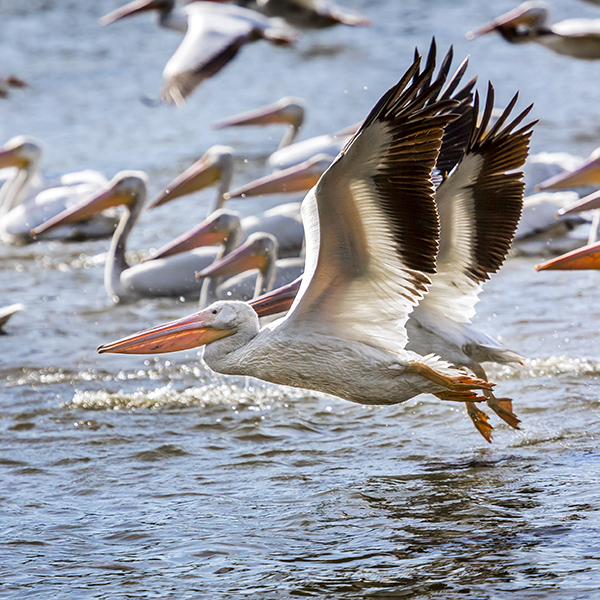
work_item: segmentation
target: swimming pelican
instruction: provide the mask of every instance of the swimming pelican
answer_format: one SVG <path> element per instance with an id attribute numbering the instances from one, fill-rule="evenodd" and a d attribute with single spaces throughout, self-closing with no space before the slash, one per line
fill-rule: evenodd
<path id="1" fill-rule="evenodd" d="M 351 26 L 369 26 L 371 21 L 361 15 L 326 0 L 255 0 L 256 9 L 271 17 L 278 17 L 282 18 L 295 27 L 310 29 L 322 29 L 341 24 Z"/>
<path id="2" fill-rule="evenodd" d="M 515 9 L 495 19 L 472 32 L 467 33 L 467 39 L 473 39 L 496 31 L 507 41 L 515 44 L 531 42 L 536 42 L 559 54 L 582 59 L 600 59 L 600 19 L 569 19 L 550 25 L 549 20 L 550 10 L 546 2 L 535 0 L 523 3 Z"/>
<path id="3" fill-rule="evenodd" d="M 397 404 L 421 393 L 432 393 L 444 400 L 465 401 L 480 400 L 475 391 L 492 389 L 489 383 L 475 379 L 431 353 L 424 357 L 405 349 L 408 340 L 405 324 L 412 309 L 426 293 L 435 269 L 439 233 L 432 176 L 445 128 L 457 116 L 451 112 L 458 102 L 440 95 L 445 78 L 443 74 L 432 80 L 435 58 L 433 51 L 421 72 L 419 55 L 402 79 L 380 99 L 354 138 L 308 194 L 302 208 L 307 235 L 307 268 L 297 297 L 286 317 L 260 329 L 256 312 L 247 303 L 220 301 L 193 315 L 99 347 L 98 352 L 141 353 L 175 351 L 205 345 L 204 360 L 216 372 L 259 377 L 267 381 L 333 394 L 351 401 L 368 404 Z"/>
<path id="4" fill-rule="evenodd" d="M 110 298 L 116 302 L 130 301 L 145 297 L 179 296 L 196 297 L 200 294 L 200 285 L 195 278 L 195 273 L 237 246 L 239 242 L 239 214 L 221 210 L 214 213 L 195 230 L 194 247 L 219 243 L 219 248 L 199 248 L 193 252 L 181 253 L 185 248 L 179 247 L 176 253 L 172 252 L 172 244 L 163 248 L 155 255 L 155 259 L 131 266 L 127 262 L 125 256 L 127 239 L 140 214 L 146 197 L 147 176 L 141 171 L 124 171 L 117 174 L 101 193 L 62 213 L 35 230 L 36 234 L 65 223 L 75 222 L 109 206 L 124 206 L 124 211 L 119 224 L 114 234 L 106 260 L 104 280 L 106 290 Z"/>
<path id="5" fill-rule="evenodd" d="M 252 234 L 242 245 L 232 252 L 211 264 L 196 274 L 197 278 L 205 278 L 200 299 L 200 308 L 204 308 L 218 300 L 242 300 L 246 301 L 287 284 L 301 275 L 304 269 L 304 259 L 299 257 L 277 259 L 278 244 L 275 237 L 268 233 L 258 232 Z"/>
<path id="6" fill-rule="evenodd" d="M 9 94 L 10 88 L 22 88 L 27 87 L 27 83 L 14 75 L 9 75 L 5 77 L 0 77 L 0 98 L 6 98 Z"/>
<path id="7" fill-rule="evenodd" d="M 11 317 L 25 309 L 25 305 L 21 303 L 17 303 L 0 308 L 0 333 L 4 333 L 4 327 Z"/>
<path id="8" fill-rule="evenodd" d="M 242 7 L 210 2 L 195 2 L 183 9 L 187 17 L 187 32 L 181 44 L 166 65 L 163 72 L 164 81 L 160 96 L 163 101 L 169 104 L 183 105 L 186 99 L 198 85 L 218 72 L 235 57 L 242 46 L 248 43 L 262 39 L 266 40 L 276 45 L 292 45 L 297 39 L 297 34 L 287 27 L 254 11 Z"/>
<path id="9" fill-rule="evenodd" d="M 67 174 L 55 181 L 45 181 L 40 178 L 39 169 L 42 151 L 40 144 L 33 139 L 26 136 L 16 136 L 8 141 L 0 150 L 0 168 L 13 167 L 13 172 L 0 190 L 0 238 L 7 243 L 31 243 L 30 230 L 88 196 L 92 195 L 106 183 L 106 179 L 102 174 L 90 170 Z M 114 217 L 107 215 L 97 215 L 93 218 L 69 227 L 64 227 L 50 235 L 46 235 L 43 239 L 76 240 L 102 238 L 111 236 L 117 221 Z"/>
<path id="10" fill-rule="evenodd" d="M 222 208 L 228 197 L 227 192 L 230 186 L 233 175 L 234 161 L 232 148 L 223 146 L 213 146 L 195 163 L 176 178 L 149 204 L 148 208 L 153 209 L 179 197 L 186 195 L 219 181 L 216 201 L 214 205 L 214 209 Z M 250 234 L 257 232 L 267 232 L 278 238 L 279 257 L 298 256 L 303 246 L 304 232 L 299 211 L 300 207 L 298 202 L 280 205 L 256 215 L 245 217 L 241 222 L 242 232 L 242 240 L 247 239 Z"/>
<path id="11" fill-rule="evenodd" d="M 158 23 L 161 27 L 178 31 L 185 34 L 187 31 L 187 15 L 182 7 L 176 5 L 176 0 L 133 0 L 133 1 L 112 11 L 104 16 L 99 21 L 100 25 L 104 26 L 127 17 L 144 12 L 154 10 L 158 12 Z"/>

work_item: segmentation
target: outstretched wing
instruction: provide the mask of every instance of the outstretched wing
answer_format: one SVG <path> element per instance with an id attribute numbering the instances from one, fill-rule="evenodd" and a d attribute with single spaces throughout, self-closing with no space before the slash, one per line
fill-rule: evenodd
<path id="1" fill-rule="evenodd" d="M 440 248 L 437 260 L 437 272 L 432 278 L 432 284 L 427 295 L 419 304 L 419 310 L 435 310 L 458 322 L 468 322 L 474 314 L 482 284 L 501 266 L 510 247 L 522 210 L 524 187 L 522 172 L 514 171 L 523 165 L 527 157 L 533 122 L 517 129 L 531 109 L 531 105 L 505 126 L 517 99 L 516 95 L 495 123 L 490 127 L 494 98 L 493 88 L 490 83 L 484 113 L 479 124 L 474 123 L 469 142 L 463 157 L 436 191 L 435 197 L 440 219 Z M 478 111 L 478 97 L 472 109 L 475 123 Z"/>
<path id="2" fill-rule="evenodd" d="M 407 340 L 404 325 L 412 308 L 425 294 L 435 267 L 439 233 L 431 174 L 437 160 L 445 127 L 456 117 L 451 111 L 458 103 L 450 99 L 438 99 L 446 77 L 432 78 L 435 67 L 435 55 L 431 53 L 421 73 L 419 56 L 402 79 L 382 97 L 355 135 L 304 200 L 302 210 L 306 234 L 307 257 L 305 275 L 299 295 L 288 318 L 317 321 L 316 327 L 326 328 L 337 336 L 368 341 L 395 350 L 403 348 Z"/>

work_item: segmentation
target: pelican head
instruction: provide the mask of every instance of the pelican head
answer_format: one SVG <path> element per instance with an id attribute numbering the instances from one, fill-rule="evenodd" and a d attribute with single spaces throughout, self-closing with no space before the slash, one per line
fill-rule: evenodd
<path id="1" fill-rule="evenodd" d="M 16 167 L 23 170 L 32 164 L 37 164 L 41 157 L 42 149 L 40 144 L 34 139 L 28 136 L 20 135 L 12 138 L 0 148 L 0 168 L 9 167 Z"/>
<path id="2" fill-rule="evenodd" d="M 247 303 L 236 301 L 219 301 L 212 304 L 207 308 L 191 315 L 132 335 L 108 344 L 102 345 L 97 349 L 98 353 L 151 354 L 180 351 L 198 347 L 235 334 L 240 329 L 248 324 L 257 332 L 258 328 L 258 315 Z"/>
<path id="3" fill-rule="evenodd" d="M 228 146 L 216 145 L 210 148 L 200 159 L 176 178 L 148 205 L 149 209 L 155 208 L 172 200 L 205 188 L 219 181 L 221 182 L 219 190 L 219 198 L 221 198 L 229 188 L 233 173 L 233 157 L 234 149 Z M 222 202 L 217 201 L 217 208 L 221 208 Z"/>
<path id="4" fill-rule="evenodd" d="M 159 249 L 151 258 L 152 260 L 162 258 L 194 249 L 200 246 L 229 243 L 233 246 L 236 246 L 241 235 L 241 218 L 239 213 L 223 209 L 218 209 L 196 227 L 189 230 L 171 242 Z"/>
<path id="5" fill-rule="evenodd" d="M 256 180 L 226 194 L 226 199 L 247 197 L 280 193 L 305 192 L 312 188 L 335 159 L 331 156 L 323 153 L 315 156 L 301 163 Z"/>
<path id="6" fill-rule="evenodd" d="M 102 17 L 99 21 L 100 25 L 107 25 L 123 18 L 144 12 L 155 10 L 161 13 L 168 13 L 172 11 L 175 5 L 175 0 L 135 0 L 113 11 Z"/>
<path id="7" fill-rule="evenodd" d="M 31 235 L 34 236 L 59 226 L 83 221 L 109 208 L 123 205 L 131 211 L 139 211 L 146 197 L 147 181 L 147 175 L 140 171 L 121 171 L 109 182 L 103 191 L 63 211 L 31 231 Z"/>
<path id="8" fill-rule="evenodd" d="M 249 236 L 245 243 L 235 250 L 210 265 L 195 275 L 198 280 L 207 277 L 221 277 L 232 276 L 250 269 L 257 269 L 264 272 L 277 260 L 277 240 L 270 234 L 261 232 L 257 232 Z"/>
<path id="9" fill-rule="evenodd" d="M 467 39 L 473 39 L 497 31 L 501 32 L 509 30 L 525 33 L 532 29 L 544 28 L 548 25 L 550 12 L 547 3 L 539 0 L 531 0 L 523 3 L 516 8 L 496 18 L 479 28 L 466 34 Z"/>
<path id="10" fill-rule="evenodd" d="M 287 124 L 297 129 L 301 127 L 303 123 L 305 115 L 305 104 L 303 100 L 295 97 L 285 97 L 270 105 L 257 109 L 245 112 L 217 122 L 213 123 L 212 128 L 219 129 L 235 126 L 246 126 L 276 124 Z"/>
<path id="11" fill-rule="evenodd" d="M 600 148 L 597 148 L 578 168 L 572 171 L 559 174 L 537 185 L 535 189 L 542 190 L 563 190 L 592 185 L 600 185 Z"/>

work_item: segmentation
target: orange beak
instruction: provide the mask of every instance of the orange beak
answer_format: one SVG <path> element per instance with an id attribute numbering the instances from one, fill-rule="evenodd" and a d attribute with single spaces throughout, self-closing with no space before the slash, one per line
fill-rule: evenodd
<path id="1" fill-rule="evenodd" d="M 283 100 L 265 107 L 245 112 L 213 123 L 211 127 L 215 129 L 221 129 L 236 126 L 247 126 L 277 124 L 295 124 L 298 120 L 297 115 L 301 111 L 303 116 L 304 110 L 299 100 L 295 110 L 289 110 L 289 103 L 287 98 Z"/>
<path id="2" fill-rule="evenodd" d="M 205 155 L 171 182 L 148 206 L 149 209 L 155 208 L 176 198 L 184 196 L 209 186 L 218 181 L 221 177 L 221 169 L 211 161 Z"/>
<path id="3" fill-rule="evenodd" d="M 305 192 L 312 188 L 332 162 L 332 158 L 322 153 L 304 162 L 259 179 L 235 190 L 226 195 L 226 199 L 239 198 L 280 193 Z"/>
<path id="4" fill-rule="evenodd" d="M 101 345 L 97 349 L 97 353 L 148 354 L 166 353 L 190 349 L 204 345 L 233 334 L 235 330 L 223 329 L 216 329 L 210 326 L 210 311 L 205 310 L 165 324 L 139 332 L 111 343 Z"/>
<path id="5" fill-rule="evenodd" d="M 600 190 L 581 199 L 577 202 L 569 206 L 563 208 L 558 211 L 556 215 L 560 216 L 589 210 L 600 209 Z"/>
<path id="6" fill-rule="evenodd" d="M 591 185 L 600 185 L 600 157 L 594 156 L 587 159 L 580 167 L 573 171 L 557 175 L 537 185 L 535 189 L 542 190 L 561 190 L 574 188 Z"/>
<path id="7" fill-rule="evenodd" d="M 214 219 L 204 221 L 199 225 L 187 231 L 171 242 L 161 248 L 152 256 L 145 261 L 153 260 L 170 256 L 180 253 L 192 250 L 198 247 L 209 246 L 225 242 L 227 237 L 226 233 L 214 227 Z"/>
<path id="8" fill-rule="evenodd" d="M 600 242 L 597 242 L 573 251 L 541 264 L 535 266 L 535 271 L 546 270 L 587 270 L 589 269 L 600 270 Z"/>
<path id="9" fill-rule="evenodd" d="M 144 12 L 154 10 L 160 10 L 164 8 L 165 4 L 164 0 L 135 0 L 111 12 L 104 16 L 99 20 L 99 24 L 103 26 L 110 24 L 123 18 Z"/>
<path id="10" fill-rule="evenodd" d="M 261 269 L 266 267 L 267 261 L 266 257 L 262 254 L 256 251 L 256 244 L 247 242 L 221 259 L 215 262 L 196 274 L 196 279 L 201 279 L 207 277 L 219 277 L 232 276 L 250 269 L 256 268 Z"/>
<path id="11" fill-rule="evenodd" d="M 264 317 L 288 311 L 292 305 L 300 287 L 303 277 L 299 277 L 291 283 L 264 294 L 248 302 L 257 313 L 259 317 Z"/>
<path id="12" fill-rule="evenodd" d="M 31 231 L 31 236 L 33 237 L 61 225 L 64 225 L 83 221 L 108 208 L 131 203 L 133 199 L 131 195 L 115 191 L 112 187 L 97 195 L 86 199 L 74 206 L 63 211 Z"/>
<path id="13" fill-rule="evenodd" d="M 466 38 L 470 40 L 490 33 L 500 28 L 505 27 L 516 28 L 520 26 L 530 26 L 537 23 L 539 17 L 535 15 L 527 8 L 518 7 L 500 16 L 477 29 L 466 34 Z"/>

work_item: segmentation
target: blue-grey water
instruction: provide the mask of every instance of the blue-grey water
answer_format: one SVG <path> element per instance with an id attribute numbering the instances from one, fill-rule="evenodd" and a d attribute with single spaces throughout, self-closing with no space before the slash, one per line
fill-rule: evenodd
<path id="1" fill-rule="evenodd" d="M 476 432 L 462 409 L 425 396 L 394 407 L 367 407 L 316 394 L 211 374 L 194 351 L 150 358 L 96 355 L 96 345 L 194 311 L 194 303 L 165 299 L 111 307 L 102 284 L 102 263 L 107 241 L 76 244 L 40 243 L 23 247 L 0 246 L 0 305 L 23 301 L 28 309 L 13 318 L 0 340 L 0 597 L 8 599 L 151 598 L 396 598 L 493 599 L 600 598 L 600 272 L 533 273 L 536 257 L 511 258 L 486 287 L 475 324 L 528 358 L 523 367 L 488 368 L 502 396 L 513 397 L 523 428 L 516 432 L 494 419 L 494 442 L 489 446 Z M 409 66 L 415 44 L 425 49 L 434 34 L 441 50 L 453 43 L 458 60 L 471 53 L 470 73 L 494 82 L 499 106 L 520 89 L 522 107 L 535 101 L 533 151 L 566 151 L 585 156 L 600 143 L 600 62 L 570 61 L 534 45 L 510 46 L 494 35 L 468 43 L 464 33 L 515 5 L 516 1 L 344 0 L 346 4 L 372 18 L 372 27 L 306 33 L 295 50 L 258 43 L 244 49 L 233 63 L 195 92 L 185 108 L 148 108 L 139 98 L 157 96 L 164 64 L 180 42 L 179 34 L 158 29 L 149 15 L 100 28 L 96 19 L 120 4 L 120 0 L 2 0 L 0 7 L 0 75 L 14 72 L 30 84 L 0 102 L 0 144 L 15 134 L 32 134 L 44 143 L 43 171 L 54 174 L 94 167 L 112 177 L 119 169 L 145 169 L 154 194 L 214 143 L 232 144 L 239 153 L 237 184 L 263 174 L 262 157 L 277 148 L 280 128 L 211 131 L 210 122 L 291 94 L 305 98 L 309 109 L 302 137 L 335 131 L 363 118 L 376 100 Z M 211 189 L 144 216 L 129 242 L 133 251 L 157 247 L 189 227 L 192 214 L 201 220 L 215 193 Z M 572 0 L 554 1 L 555 19 L 579 16 L 600 17 L 600 9 Z M 248 214 L 279 199 L 231 204 Z"/>

